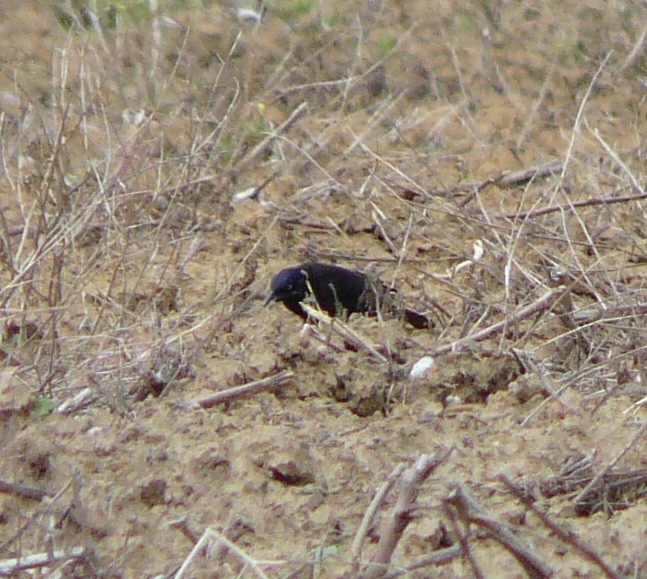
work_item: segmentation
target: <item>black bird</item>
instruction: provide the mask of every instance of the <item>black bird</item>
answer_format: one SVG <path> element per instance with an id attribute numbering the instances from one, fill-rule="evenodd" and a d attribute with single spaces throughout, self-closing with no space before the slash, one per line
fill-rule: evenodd
<path id="1" fill-rule="evenodd" d="M 282 302 L 287 309 L 306 320 L 308 316 L 300 303 L 313 298 L 321 309 L 332 316 L 338 315 L 346 317 L 353 313 L 359 313 L 376 316 L 378 307 L 382 315 L 403 316 L 409 324 L 417 328 L 428 328 L 430 324 L 427 317 L 399 304 L 395 292 L 377 280 L 360 272 L 329 264 L 310 262 L 284 269 L 277 274 L 271 282 L 271 295 L 266 299 L 265 306 L 274 301 Z"/>

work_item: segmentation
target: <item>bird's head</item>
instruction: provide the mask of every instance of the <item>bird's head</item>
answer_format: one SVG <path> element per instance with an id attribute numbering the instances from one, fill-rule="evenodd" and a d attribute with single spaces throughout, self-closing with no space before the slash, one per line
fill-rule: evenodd
<path id="1" fill-rule="evenodd" d="M 272 280 L 270 286 L 271 292 L 265 303 L 265 306 L 275 301 L 282 302 L 297 299 L 298 302 L 304 299 L 307 292 L 306 277 L 303 270 L 299 267 L 287 268 L 279 272 Z"/>

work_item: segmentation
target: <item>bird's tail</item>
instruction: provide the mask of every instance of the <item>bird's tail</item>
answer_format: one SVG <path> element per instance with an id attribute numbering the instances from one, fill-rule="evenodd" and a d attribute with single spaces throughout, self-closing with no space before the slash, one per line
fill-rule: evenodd
<path id="1" fill-rule="evenodd" d="M 404 316 L 407 322 L 414 327 L 420 329 L 424 329 L 428 328 L 432 325 L 430 321 L 426 316 L 408 308 L 404 308 Z"/>

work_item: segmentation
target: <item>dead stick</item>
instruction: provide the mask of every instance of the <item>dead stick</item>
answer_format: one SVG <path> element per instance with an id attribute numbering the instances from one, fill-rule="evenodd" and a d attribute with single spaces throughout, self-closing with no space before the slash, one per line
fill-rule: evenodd
<path id="1" fill-rule="evenodd" d="M 564 162 L 559 159 L 554 159 L 542 165 L 536 166 L 531 168 L 513 172 L 502 176 L 495 182 L 502 187 L 508 187 L 532 180 L 533 179 L 551 175 L 562 170 Z"/>
<path id="2" fill-rule="evenodd" d="M 512 316 L 478 332 L 455 341 L 456 342 L 435 348 L 429 351 L 427 355 L 432 356 L 439 356 L 460 348 L 465 345 L 484 340 L 532 316 L 541 311 L 546 309 L 561 297 L 566 290 L 561 286 L 550 291 L 531 304 L 523 308 Z"/>
<path id="3" fill-rule="evenodd" d="M 617 203 L 623 203 L 641 200 L 647 198 L 647 193 L 640 193 L 642 194 L 609 198 L 605 197 L 597 199 L 589 199 L 581 201 L 569 203 L 568 205 L 558 205 L 530 211 L 504 215 L 505 218 L 512 219 L 521 219 L 532 218 L 556 212 L 569 212 L 577 208 L 582 207 L 602 205 L 609 205 Z"/>
<path id="4" fill-rule="evenodd" d="M 169 527 L 179 530 L 194 546 L 200 539 L 200 537 L 189 525 L 187 516 L 183 516 L 176 520 L 174 520 L 169 523 Z"/>
<path id="5" fill-rule="evenodd" d="M 11 494 L 25 499 L 40 500 L 47 496 L 53 496 L 53 492 L 47 490 L 43 490 L 19 484 L 10 483 L 5 481 L 0 481 L 0 494 Z"/>
<path id="6" fill-rule="evenodd" d="M 471 548 L 467 539 L 467 532 L 462 531 L 458 523 L 458 515 L 455 509 L 451 508 L 449 504 L 445 503 L 443 509 L 450 521 L 451 528 L 458 538 L 459 543 L 458 547 L 463 556 L 470 564 L 474 572 L 475 579 L 485 579 L 485 576 L 476 558 L 472 552 Z M 465 526 L 469 529 L 469 524 Z"/>
<path id="7" fill-rule="evenodd" d="M 647 429 L 647 422 L 645 422 L 628 443 L 620 452 L 606 467 L 596 474 L 590 482 L 579 494 L 574 500 L 574 504 L 576 504 L 585 498 L 588 493 L 607 472 L 630 450 L 645 433 Z"/>
<path id="8" fill-rule="evenodd" d="M 387 566 L 390 562 L 396 547 L 408 525 L 414 517 L 415 502 L 421 486 L 434 470 L 448 458 L 454 450 L 452 446 L 440 457 L 425 455 L 420 456 L 412 467 L 404 471 L 400 479 L 400 493 L 391 515 L 385 522 L 380 533 L 380 538 L 374 555 L 366 571 L 366 577 L 376 577 L 385 574 Z"/>
<path id="9" fill-rule="evenodd" d="M 606 576 L 615 579 L 621 579 L 621 576 L 613 571 L 609 565 L 603 560 L 597 552 L 583 542 L 572 532 L 565 531 L 546 514 L 537 508 L 511 480 L 505 475 L 502 474 L 497 477 L 508 489 L 521 502 L 536 516 L 542 521 L 542 523 L 563 541 L 573 547 L 596 565 L 604 572 Z"/>
<path id="10" fill-rule="evenodd" d="M 458 484 L 453 486 L 449 496 L 444 502 L 448 505 L 453 507 L 465 524 L 473 523 L 488 530 L 492 538 L 496 541 L 514 556 L 530 577 L 539 579 L 553 576 L 553 570 L 540 559 L 538 555 L 520 542 L 508 527 L 489 514 L 467 491 L 462 485 Z"/>
<path id="11" fill-rule="evenodd" d="M 249 569 L 254 575 L 262 579 L 270 579 L 263 571 L 260 566 L 283 566 L 288 562 L 284 560 L 257 560 L 252 557 L 230 540 L 223 533 L 211 528 L 207 528 L 181 566 L 174 575 L 174 579 L 182 579 L 192 563 L 201 552 L 210 552 L 212 547 L 217 547 L 220 543 L 244 564 L 243 575 L 246 568 Z"/>
<path id="12" fill-rule="evenodd" d="M 353 344 L 359 348 L 363 348 L 370 352 L 373 356 L 383 363 L 388 364 L 389 360 L 384 356 L 378 352 L 377 347 L 368 340 L 337 319 L 333 319 L 327 314 L 307 304 L 302 302 L 301 306 L 306 312 L 308 316 L 320 322 L 328 325 L 331 329 L 345 340 Z"/>
<path id="13" fill-rule="evenodd" d="M 431 555 L 426 556 L 419 560 L 407 565 L 403 569 L 404 573 L 400 573 L 396 572 L 385 577 L 384 579 L 390 579 L 399 575 L 418 569 L 434 565 L 442 565 L 447 563 L 460 556 L 462 552 L 460 545 L 454 545 L 450 547 L 436 551 Z"/>
<path id="14" fill-rule="evenodd" d="M 277 138 L 282 134 L 288 131 L 301 116 L 306 112 L 308 105 L 309 104 L 305 101 L 300 103 L 288 118 L 271 133 L 269 134 L 250 151 L 243 160 L 242 159 L 236 168 L 237 174 L 242 174 L 250 163 Z"/>
<path id="15" fill-rule="evenodd" d="M 225 403 L 235 399 L 253 395 L 262 391 L 266 391 L 284 384 L 292 378 L 294 374 L 290 371 L 283 371 L 273 376 L 222 391 L 206 397 L 192 401 L 194 404 L 206 409 L 210 408 L 218 404 Z"/>
<path id="16" fill-rule="evenodd" d="M 482 181 L 474 182 L 462 182 L 450 188 L 450 192 L 459 191 L 478 192 L 490 185 L 498 185 L 502 187 L 508 187 L 553 174 L 562 170 L 564 162 L 559 159 L 552 159 L 544 164 L 517 171 L 488 178 Z"/>
<path id="17" fill-rule="evenodd" d="M 46 567 L 49 567 L 58 562 L 71 559 L 78 559 L 84 556 L 85 551 L 85 547 L 75 547 L 68 551 L 57 550 L 50 553 L 42 553 L 30 555 L 26 555 L 18 558 L 7 559 L 0 561 L 0 576 L 13 575 L 23 570 Z"/>
<path id="18" fill-rule="evenodd" d="M 645 21 L 644 26 L 642 32 L 639 37 L 630 53 L 625 60 L 620 69 L 620 73 L 624 71 L 628 68 L 633 66 L 637 60 L 639 60 L 644 52 L 647 41 L 647 13 L 645 13 Z"/>
<path id="19" fill-rule="evenodd" d="M 361 563 L 361 555 L 366 536 L 378 510 L 383 503 L 387 494 L 389 493 L 404 470 L 404 465 L 399 465 L 394 469 L 385 482 L 379 489 L 365 513 L 361 523 L 356 533 L 351 550 L 353 562 L 353 569 L 355 573 L 359 570 Z"/>

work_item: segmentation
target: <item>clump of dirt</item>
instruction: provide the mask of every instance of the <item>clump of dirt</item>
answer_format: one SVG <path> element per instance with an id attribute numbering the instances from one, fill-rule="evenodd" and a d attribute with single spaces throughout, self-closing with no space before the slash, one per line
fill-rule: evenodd
<path id="1" fill-rule="evenodd" d="M 226 576 L 381 576 L 645 575 L 646 331 L 645 88 L 644 17 L 639 6 L 602 2 L 548 2 L 541 5 L 438 2 L 334 3 L 267 1 L 261 20 L 225 2 L 203 2 L 201 8 L 164 6 L 152 15 L 127 2 L 97 16 L 82 1 L 44 10 L 40 3 L 8 1 L 0 9 L 0 46 L 5 74 L 0 79 L 0 316 L 0 574 L 56 573 L 84 576 Z M 271 277 L 284 267 L 310 260 L 337 263 L 369 273 L 397 291 L 398 300 L 434 321 L 429 329 L 415 330 L 400 320 L 360 317 L 306 325 L 279 304 L 263 307 Z"/>

